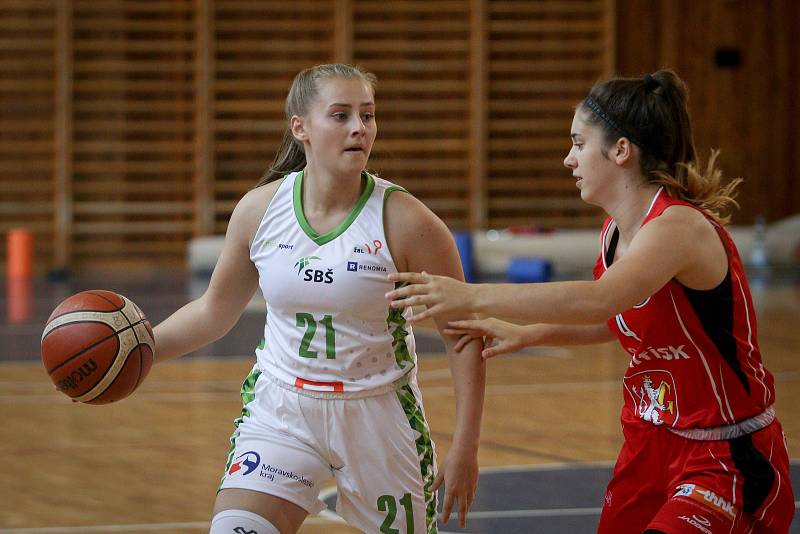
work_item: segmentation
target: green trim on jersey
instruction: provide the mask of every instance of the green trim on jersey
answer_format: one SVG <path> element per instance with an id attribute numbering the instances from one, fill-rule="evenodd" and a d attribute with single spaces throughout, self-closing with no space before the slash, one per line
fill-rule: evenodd
<path id="1" fill-rule="evenodd" d="M 416 447 L 419 459 L 424 491 L 426 534 L 437 534 L 437 496 L 430 488 L 435 478 L 433 452 L 433 446 L 428 425 L 420 404 L 417 399 L 412 388 L 407 384 L 399 389 L 396 393 L 410 425 L 419 435 L 416 441 Z"/>
<path id="2" fill-rule="evenodd" d="M 404 188 L 400 186 L 396 185 L 392 185 L 392 186 L 386 188 L 384 192 L 384 204 L 388 197 L 391 193 L 397 191 L 401 191 L 407 193 L 409 192 Z"/>
<path id="3" fill-rule="evenodd" d="M 299 172 L 295 179 L 293 187 L 293 203 L 295 215 L 300 226 L 309 238 L 318 245 L 323 245 L 333 240 L 346 231 L 349 226 L 353 223 L 366 204 L 375 187 L 374 179 L 367 171 L 361 174 L 367 178 L 366 186 L 360 196 L 350 213 L 336 228 L 324 234 L 320 234 L 309 225 L 304 213 L 302 203 L 302 183 L 304 175 L 304 170 Z"/>
<path id="4" fill-rule="evenodd" d="M 392 344 L 396 362 L 400 369 L 406 369 L 408 364 L 414 365 L 414 361 L 407 346 L 406 339 L 408 331 L 404 328 L 407 322 L 403 314 L 404 309 L 394 308 L 390 307 L 387 319 L 387 326 L 392 337 Z M 395 284 L 395 289 L 405 286 L 407 282 L 399 282 Z"/>
<path id="5" fill-rule="evenodd" d="M 255 386 L 258 379 L 262 372 L 259 368 L 254 367 L 250 373 L 243 382 L 241 388 L 241 397 L 243 402 L 243 406 L 241 416 L 233 421 L 236 429 L 231 436 L 230 441 L 231 445 L 229 451 L 225 469 L 220 482 L 220 486 L 231 465 L 235 451 L 235 443 L 238 436 L 238 428 L 245 418 L 250 416 L 250 412 L 246 405 L 255 400 Z"/>

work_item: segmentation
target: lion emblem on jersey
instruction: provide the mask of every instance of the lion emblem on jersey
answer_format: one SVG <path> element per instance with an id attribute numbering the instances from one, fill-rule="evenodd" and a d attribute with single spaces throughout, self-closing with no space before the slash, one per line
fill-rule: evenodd
<path id="1" fill-rule="evenodd" d="M 677 394 L 671 372 L 660 370 L 649 370 L 624 378 L 624 385 L 632 400 L 635 413 L 644 420 L 656 425 L 672 425 L 678 420 L 678 411 Z"/>

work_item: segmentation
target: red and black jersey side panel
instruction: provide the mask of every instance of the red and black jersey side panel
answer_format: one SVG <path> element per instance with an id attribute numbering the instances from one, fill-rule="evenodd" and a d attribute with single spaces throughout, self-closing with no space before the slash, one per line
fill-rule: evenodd
<path id="1" fill-rule="evenodd" d="M 696 290 L 681 285 L 682 290 L 709 340 L 737 378 L 747 397 L 751 392 L 751 381 L 742 365 L 747 355 L 741 352 L 759 351 L 755 345 L 755 321 L 750 319 L 748 312 L 739 321 L 735 321 L 735 317 L 742 314 L 749 303 L 739 295 L 735 295 L 734 279 L 730 245 L 725 231 L 716 225 L 716 229 L 728 255 L 729 269 L 723 281 L 715 288 L 708 290 Z M 743 277 L 737 277 L 737 285 L 742 283 Z M 749 340 L 746 344 L 739 340 Z M 735 330 L 746 330 L 740 332 Z"/>
<path id="2" fill-rule="evenodd" d="M 748 408 L 739 404 L 739 410 L 735 408 L 737 419 L 742 416 L 742 411 L 749 416 L 754 415 L 765 409 L 774 402 L 774 381 L 772 376 L 763 366 L 757 340 L 757 325 L 756 316 L 743 266 L 734 242 L 727 230 L 713 217 L 690 203 L 670 197 L 661 190 L 650 212 L 645 218 L 642 225 L 659 216 L 669 207 L 677 205 L 687 206 L 698 211 L 712 224 L 722 243 L 728 259 L 728 273 L 722 283 L 716 288 L 704 291 L 690 289 L 675 281 L 676 285 L 680 287 L 705 336 L 735 377 L 742 390 L 742 395 L 737 395 L 732 391 L 726 392 L 737 397 L 750 398 L 753 404 Z"/>

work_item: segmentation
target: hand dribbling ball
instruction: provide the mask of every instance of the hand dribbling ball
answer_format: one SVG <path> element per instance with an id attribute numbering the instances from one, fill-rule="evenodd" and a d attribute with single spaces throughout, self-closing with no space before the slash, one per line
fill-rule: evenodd
<path id="1" fill-rule="evenodd" d="M 53 311 L 42 334 L 41 353 L 43 364 L 56 388 L 77 402 L 92 404 L 107 404 L 127 397 L 141 384 L 152 366 L 154 353 L 154 341 L 151 325 L 138 306 L 125 297 L 110 291 L 92 290 L 78 293 L 66 299 Z"/>

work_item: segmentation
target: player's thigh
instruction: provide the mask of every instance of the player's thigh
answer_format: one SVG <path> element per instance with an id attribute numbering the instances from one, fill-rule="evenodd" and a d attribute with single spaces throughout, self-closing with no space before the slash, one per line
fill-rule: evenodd
<path id="1" fill-rule="evenodd" d="M 307 510 L 294 503 L 279 497 L 258 491 L 234 488 L 222 489 L 217 495 L 214 506 L 213 516 L 225 510 L 244 510 L 259 515 L 271 523 L 283 534 L 296 533 L 308 514 Z"/>
<path id="2" fill-rule="evenodd" d="M 597 532 L 601 534 L 640 534 L 646 530 L 648 524 L 664 502 L 663 493 L 656 492 L 654 483 L 651 487 L 650 482 L 643 479 L 638 482 L 618 479 L 612 481 L 607 488 Z"/>
<path id="3" fill-rule="evenodd" d="M 768 427 L 751 434 L 724 441 L 698 442 L 695 453 L 691 457 L 691 465 L 695 468 L 670 490 L 671 497 L 651 521 L 648 527 L 669 532 L 702 532 L 742 534 L 749 532 L 772 533 L 787 532 L 794 512 L 794 500 L 788 480 L 788 462 L 780 426 L 776 421 Z"/>
<path id="4" fill-rule="evenodd" d="M 233 492 L 229 495 L 249 496 L 247 502 L 275 508 L 285 501 L 292 504 L 314 515 L 326 507 L 319 497 L 320 488 L 332 477 L 330 462 L 319 453 L 323 446 L 316 442 L 316 437 L 309 429 L 310 422 L 300 403 L 307 402 L 312 407 L 323 401 L 298 397 L 294 392 L 275 387 L 261 387 L 260 379 L 255 388 L 254 400 L 247 404 L 248 415 L 242 418 L 231 439 L 231 447 L 219 489 L 221 494 L 231 489 L 250 491 L 254 493 Z M 259 493 L 273 498 L 259 498 Z"/>
<path id="5" fill-rule="evenodd" d="M 646 528 L 651 519 L 665 502 L 664 488 L 665 484 L 660 466 L 665 462 L 657 443 L 658 431 L 649 429 L 636 439 L 629 439 L 624 443 L 616 462 L 614 474 L 606 490 L 597 534 L 641 534 Z"/>
<path id="6" fill-rule="evenodd" d="M 357 428 L 349 427 L 350 436 L 342 434 L 336 451 L 341 455 L 342 465 L 335 473 L 339 491 L 337 510 L 351 524 L 367 532 L 387 532 L 403 534 L 436 532 L 436 495 L 430 488 L 436 473 L 435 452 L 417 388 L 411 384 L 397 391 L 348 406 L 350 413 L 342 414 L 350 421 L 358 421 Z"/>

